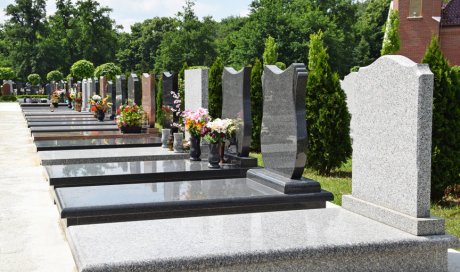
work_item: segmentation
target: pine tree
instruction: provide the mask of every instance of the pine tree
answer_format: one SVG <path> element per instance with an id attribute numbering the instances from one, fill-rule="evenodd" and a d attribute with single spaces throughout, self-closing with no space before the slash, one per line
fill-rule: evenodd
<path id="1" fill-rule="evenodd" d="M 214 118 L 221 118 L 222 114 L 222 75 L 224 67 L 223 63 L 220 57 L 218 57 L 213 64 L 210 69 L 209 74 L 209 104 L 208 108 L 210 116 Z"/>
<path id="2" fill-rule="evenodd" d="M 308 64 L 309 72 L 306 95 L 306 114 L 308 139 L 307 166 L 316 170 L 321 174 L 329 174 L 333 169 L 338 167 L 350 157 L 352 152 L 349 126 L 351 118 L 346 105 L 346 96 L 340 85 L 339 77 L 337 73 L 332 73 L 331 69 L 328 63 L 328 54 L 323 42 L 323 32 L 310 35 L 309 66 Z"/>
<path id="3" fill-rule="evenodd" d="M 385 34 L 383 44 L 381 51 L 381 55 L 384 55 L 393 54 L 399 51 L 400 47 L 399 24 L 399 14 L 397 10 L 391 10 L 390 13 L 389 19 L 384 27 L 385 29 Z"/>
<path id="4" fill-rule="evenodd" d="M 260 152 L 261 148 L 260 143 L 260 138 L 262 119 L 263 102 L 262 83 L 262 78 L 263 68 L 262 64 L 257 57 L 253 66 L 251 73 L 251 84 L 250 95 L 251 105 L 252 125 L 253 123 L 252 132 L 251 149 L 256 152 Z"/>
<path id="5" fill-rule="evenodd" d="M 421 63 L 427 63 L 434 75 L 432 132 L 432 156 L 431 179 L 431 194 L 433 199 L 437 200 L 441 198 L 447 186 L 456 184 L 460 184 L 460 107 L 458 103 L 460 96 L 457 74 L 450 68 L 448 63 L 441 51 L 437 36 L 433 38 Z"/>
<path id="6" fill-rule="evenodd" d="M 273 37 L 269 36 L 266 40 L 265 43 L 265 47 L 263 55 L 263 59 L 264 65 L 272 65 L 276 64 L 278 57 L 277 48 L 278 48 L 275 40 Z"/>

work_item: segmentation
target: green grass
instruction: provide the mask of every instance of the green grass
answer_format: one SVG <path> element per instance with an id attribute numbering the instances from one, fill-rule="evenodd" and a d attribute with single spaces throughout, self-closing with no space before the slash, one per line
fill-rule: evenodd
<path id="1" fill-rule="evenodd" d="M 352 188 L 351 176 L 352 170 L 351 158 L 339 168 L 332 172 L 330 176 L 324 176 L 320 175 L 314 170 L 306 168 L 303 175 L 307 178 L 320 182 L 322 189 L 333 193 L 334 197 L 333 203 L 341 206 L 342 195 L 351 194 Z M 460 206 L 452 206 L 448 207 L 439 205 L 432 205 L 431 210 L 431 215 L 445 218 L 446 232 L 456 236 L 460 238 Z M 258 165 L 263 167 L 263 162 L 261 154 L 255 153 L 251 153 L 250 156 L 258 159 Z"/>

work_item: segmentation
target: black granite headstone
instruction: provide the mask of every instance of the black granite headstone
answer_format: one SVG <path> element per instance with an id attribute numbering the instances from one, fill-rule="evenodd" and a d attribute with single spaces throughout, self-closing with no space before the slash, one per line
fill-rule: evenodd
<path id="1" fill-rule="evenodd" d="M 237 72 L 232 68 L 225 67 L 223 71 L 222 80 L 222 93 L 223 97 L 222 114 L 222 118 L 228 118 L 236 120 L 237 128 L 235 140 L 236 148 L 236 152 L 238 156 L 244 157 L 248 157 L 251 141 L 252 122 L 250 106 L 250 84 L 251 68 L 246 67 Z"/>
<path id="2" fill-rule="evenodd" d="M 99 80 L 97 77 L 94 77 L 93 80 L 94 87 L 93 88 L 94 94 L 100 95 L 100 91 Z"/>
<path id="3" fill-rule="evenodd" d="M 301 179 L 306 161 L 307 133 L 305 115 L 305 94 L 307 78 L 308 74 L 304 64 L 293 64 L 283 71 L 273 65 L 265 66 L 262 80 L 264 101 L 261 136 L 261 150 L 266 170 L 274 171 L 285 177 L 292 179 Z"/>
<path id="4" fill-rule="evenodd" d="M 118 98 L 120 95 L 121 101 L 120 105 L 121 104 L 125 104 L 127 103 L 128 95 L 126 87 L 126 77 L 123 75 L 117 75 L 116 78 L 116 93 Z"/>
<path id="5" fill-rule="evenodd" d="M 140 105 L 142 104 L 141 83 L 137 75 L 133 73 L 131 73 L 128 79 L 128 98 L 133 100 L 136 104 Z"/>
<path id="6" fill-rule="evenodd" d="M 50 95 L 52 90 L 52 87 L 50 83 L 47 83 L 45 86 L 45 95 Z"/>
<path id="7" fill-rule="evenodd" d="M 112 112 L 111 117 L 109 118 L 113 120 L 115 118 L 117 110 L 119 106 L 117 103 L 117 95 L 116 90 L 113 86 L 113 82 L 114 81 L 110 80 L 108 81 L 107 82 L 107 88 L 106 93 L 110 95 L 111 96 L 112 108 L 111 106 Z"/>
<path id="8" fill-rule="evenodd" d="M 172 122 L 178 122 L 178 117 L 172 113 L 171 109 L 174 108 L 174 98 L 171 92 L 178 93 L 178 77 L 176 73 L 163 72 L 162 96 L 162 109 L 164 117 L 163 120 L 163 128 L 172 128 Z"/>

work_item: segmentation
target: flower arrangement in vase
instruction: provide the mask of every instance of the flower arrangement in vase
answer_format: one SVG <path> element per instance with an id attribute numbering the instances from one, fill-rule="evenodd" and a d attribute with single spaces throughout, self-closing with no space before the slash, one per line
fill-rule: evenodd
<path id="1" fill-rule="evenodd" d="M 120 107 L 117 111 L 117 115 L 116 122 L 118 126 L 123 133 L 140 133 L 141 131 L 144 112 L 143 108 L 130 100 L 128 100 L 128 103 L 120 106 Z"/>
<path id="2" fill-rule="evenodd" d="M 223 152 L 222 148 L 225 140 L 232 137 L 236 130 L 236 124 L 234 120 L 230 119 L 221 119 L 217 118 L 217 119 L 207 123 L 206 127 L 203 128 L 202 133 L 206 142 L 210 144 L 209 148 L 208 163 L 209 161 L 208 167 L 213 168 L 220 168 L 219 163 L 221 161 L 223 161 Z"/>
<path id="3" fill-rule="evenodd" d="M 104 98 L 98 95 L 93 95 L 90 100 L 91 110 L 95 112 L 96 116 L 99 121 L 103 121 L 105 117 L 105 113 L 112 105 L 112 103 L 108 102 L 110 97 L 108 95 Z"/>
<path id="4" fill-rule="evenodd" d="M 190 161 L 200 161 L 201 152 L 200 145 L 202 133 L 203 128 L 205 128 L 210 119 L 208 112 L 208 110 L 203 108 L 199 108 L 194 112 L 189 110 L 185 110 L 182 114 L 183 121 L 185 130 L 189 132 L 190 136 L 189 142 L 190 144 Z"/>
<path id="5" fill-rule="evenodd" d="M 59 90 L 58 92 L 57 90 L 53 92 L 51 96 L 51 104 L 56 108 L 58 107 L 59 103 L 60 95 Z"/>

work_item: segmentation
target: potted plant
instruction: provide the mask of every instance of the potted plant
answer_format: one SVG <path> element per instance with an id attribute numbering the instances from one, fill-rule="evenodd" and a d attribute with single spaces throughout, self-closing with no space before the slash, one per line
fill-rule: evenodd
<path id="1" fill-rule="evenodd" d="M 51 96 L 51 102 L 55 109 L 56 108 L 57 108 L 59 104 L 59 101 L 60 95 L 58 91 L 54 91 Z"/>
<path id="2" fill-rule="evenodd" d="M 96 117 L 99 121 L 103 121 L 105 117 L 105 113 L 112 105 L 112 103 L 108 102 L 109 98 L 109 95 L 104 98 L 98 95 L 93 95 L 90 100 L 91 110 L 91 111 L 95 112 L 96 116 Z"/>
<path id="3" fill-rule="evenodd" d="M 132 103 L 129 99 L 127 104 L 121 105 L 117 112 L 118 115 L 116 120 L 117 124 L 120 129 L 122 133 L 140 133 L 142 128 L 142 119 L 144 112 L 142 106 L 138 106 L 136 103 Z"/>
<path id="4" fill-rule="evenodd" d="M 190 144 L 190 161 L 200 161 L 201 151 L 200 145 L 203 127 L 204 129 L 210 118 L 208 114 L 208 110 L 203 108 L 199 108 L 196 112 L 188 111 L 190 110 L 185 110 L 182 114 L 185 130 L 189 132 L 190 136 L 189 142 Z"/>
<path id="5" fill-rule="evenodd" d="M 202 131 L 205 141 L 209 143 L 208 168 L 220 168 L 219 163 L 224 153 L 220 152 L 221 148 L 220 147 L 224 144 L 224 140 L 234 133 L 236 129 L 235 122 L 231 119 L 218 119 L 208 122 L 206 126 Z"/>
<path id="6" fill-rule="evenodd" d="M 75 104 L 76 94 L 73 90 L 72 92 L 70 92 L 69 96 L 69 100 L 71 104 L 71 108 L 74 109 L 75 109 Z"/>

